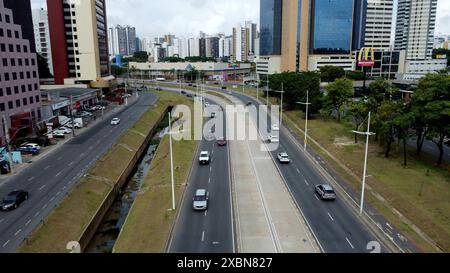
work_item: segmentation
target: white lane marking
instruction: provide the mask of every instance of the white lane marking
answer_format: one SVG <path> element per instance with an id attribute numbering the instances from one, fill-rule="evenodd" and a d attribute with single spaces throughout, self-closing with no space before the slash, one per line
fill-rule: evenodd
<path id="1" fill-rule="evenodd" d="M 53 202 L 55 199 L 55 197 L 52 197 L 50 200 L 50 202 Z"/>
<path id="2" fill-rule="evenodd" d="M 50 168 L 52 166 L 48 166 L 43 169 L 46 170 Z"/>
<path id="3" fill-rule="evenodd" d="M 34 216 L 35 217 L 37 217 L 40 213 L 41 212 L 37 212 Z"/>
<path id="4" fill-rule="evenodd" d="M 1 219 L 0 222 L 1 223 L 6 219 Z"/>
<path id="5" fill-rule="evenodd" d="M 27 180 L 30 181 L 31 181 L 35 179 L 35 177 L 32 177 Z"/>
<path id="6" fill-rule="evenodd" d="M 205 218 L 207 215 L 207 210 L 205 210 Z"/>
<path id="7" fill-rule="evenodd" d="M 309 186 L 309 184 L 307 180 L 305 179 L 304 181 L 307 186 Z"/>
<path id="8" fill-rule="evenodd" d="M 44 185 L 40 187 L 39 190 L 40 191 L 46 187 L 46 185 Z"/>
<path id="9" fill-rule="evenodd" d="M 42 210 L 45 210 L 48 206 L 48 204 L 45 204 L 42 208 Z"/>
<path id="10" fill-rule="evenodd" d="M 23 229 L 19 229 L 14 235 L 15 236 L 17 236 L 22 230 Z"/>
<path id="11" fill-rule="evenodd" d="M 202 234 L 202 242 L 204 242 L 205 231 L 203 231 Z"/>
<path id="12" fill-rule="evenodd" d="M 212 166 L 210 166 L 210 172 L 212 172 Z"/>
<path id="13" fill-rule="evenodd" d="M 83 153 L 79 155 L 81 156 L 79 157 L 82 157 L 86 154 Z"/>
<path id="14" fill-rule="evenodd" d="M 55 195 L 57 196 L 61 194 L 61 191 L 60 191 Z"/>
<path id="15" fill-rule="evenodd" d="M 74 161 L 73 161 L 69 163 L 68 166 L 72 166 L 74 163 Z"/>
<path id="16" fill-rule="evenodd" d="M 354 249 L 354 247 L 351 243 L 350 241 L 346 236 L 346 240 L 352 249 Z"/>
<path id="17" fill-rule="evenodd" d="M 57 159 L 58 161 L 62 160 L 62 157 L 60 157 Z"/>
<path id="18" fill-rule="evenodd" d="M 89 150 L 92 150 L 93 148 L 93 146 L 91 146 L 90 145 Z"/>
<path id="19" fill-rule="evenodd" d="M 29 219 L 25 225 L 26 226 L 28 226 L 31 222 L 31 218 L 30 221 Z"/>
<path id="20" fill-rule="evenodd" d="M 328 213 L 328 215 L 333 222 L 334 222 L 334 218 L 332 217 L 330 213 Z"/>
<path id="21" fill-rule="evenodd" d="M 296 167 L 296 171 L 300 174 L 301 174 L 300 170 L 297 168 Z"/>
<path id="22" fill-rule="evenodd" d="M 2 247 L 4 248 L 5 247 L 9 244 L 10 240 L 8 240 L 8 241 L 4 243 Z"/>
<path id="23" fill-rule="evenodd" d="M 320 199 L 316 196 L 318 195 L 314 195 L 317 200 L 320 201 Z"/>
<path id="24" fill-rule="evenodd" d="M 63 171 L 59 171 L 61 172 L 57 173 L 55 177 L 57 177 L 61 175 Z"/>

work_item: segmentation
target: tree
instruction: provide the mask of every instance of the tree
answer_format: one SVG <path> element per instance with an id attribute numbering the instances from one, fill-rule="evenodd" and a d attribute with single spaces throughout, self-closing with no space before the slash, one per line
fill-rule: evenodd
<path id="1" fill-rule="evenodd" d="M 407 142 L 410 137 L 410 131 L 413 121 L 413 117 L 411 114 L 409 105 L 403 105 L 400 110 L 399 115 L 394 118 L 393 123 L 395 127 L 396 133 L 398 139 L 403 141 L 403 145 L 404 165 L 406 168 L 407 164 Z"/>
<path id="2" fill-rule="evenodd" d="M 382 125 L 381 126 L 380 120 L 378 116 L 378 111 L 380 107 L 386 100 L 390 100 L 395 90 L 391 83 L 384 80 L 376 80 L 369 85 L 368 90 L 369 91 L 365 98 L 367 100 L 368 110 L 372 113 L 373 119 L 373 128 L 376 134 L 375 139 L 377 142 L 380 135 L 379 131 Z"/>
<path id="3" fill-rule="evenodd" d="M 367 117 L 369 112 L 368 109 L 367 104 L 363 101 L 359 100 L 361 101 L 351 102 L 349 105 L 347 109 L 347 114 L 351 116 L 352 118 L 352 122 L 354 123 L 355 127 L 355 131 L 358 131 L 361 125 L 363 124 Z M 355 143 L 358 143 L 358 134 L 355 133 Z"/>
<path id="4" fill-rule="evenodd" d="M 116 77 L 120 77 L 122 75 L 127 73 L 127 69 L 122 67 L 120 67 L 116 65 L 111 65 L 111 74 L 115 76 Z"/>
<path id="5" fill-rule="evenodd" d="M 384 101 L 381 105 L 378 110 L 378 118 L 380 125 L 379 133 L 380 135 L 381 141 L 385 143 L 385 156 L 387 159 L 390 155 L 392 144 L 394 142 L 397 135 L 396 126 L 395 120 L 402 114 L 402 104 L 397 101 Z"/>
<path id="6" fill-rule="evenodd" d="M 37 54 L 37 58 L 38 68 L 39 78 L 42 79 L 53 78 L 53 76 L 50 71 L 49 68 L 47 59 L 38 53 Z"/>
<path id="7" fill-rule="evenodd" d="M 185 60 L 185 59 L 178 57 L 167 57 L 163 59 L 162 62 L 167 62 L 171 63 L 184 62 Z"/>
<path id="8" fill-rule="evenodd" d="M 427 132 L 426 138 L 434 142 L 439 150 L 438 165 L 442 164 L 444 152 L 444 142 L 445 138 L 450 136 L 450 76 L 441 74 L 429 74 L 419 80 L 418 87 L 414 94 L 412 103 L 414 111 L 416 114 L 416 128 L 417 126 L 417 116 L 419 115 L 423 116 L 419 120 L 422 124 L 423 128 L 426 128 Z"/>
<path id="9" fill-rule="evenodd" d="M 360 81 L 364 79 L 364 73 L 361 71 L 348 71 L 347 73 L 346 71 L 346 76 L 348 79 Z"/>
<path id="10" fill-rule="evenodd" d="M 320 70 L 320 75 L 322 82 L 332 82 L 339 78 L 341 78 L 345 76 L 345 72 L 343 68 L 341 67 L 336 66 L 332 66 L 326 65 L 328 66 L 321 67 Z"/>
<path id="11" fill-rule="evenodd" d="M 338 123 L 341 119 L 341 109 L 344 104 L 348 102 L 350 98 L 352 98 L 354 92 L 353 89 L 353 83 L 350 79 L 340 78 L 329 84 L 326 88 L 327 93 L 324 99 L 324 104 L 326 108 L 332 115 L 334 110 L 337 115 Z"/>

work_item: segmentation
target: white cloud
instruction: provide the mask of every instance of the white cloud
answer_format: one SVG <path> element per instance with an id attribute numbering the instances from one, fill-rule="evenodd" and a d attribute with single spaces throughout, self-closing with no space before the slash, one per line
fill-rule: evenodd
<path id="1" fill-rule="evenodd" d="M 237 24 L 246 20 L 251 20 L 259 24 L 259 0 L 106 0 L 107 4 L 108 24 L 111 26 L 115 24 L 131 25 L 136 27 L 139 36 L 148 36 L 152 37 L 170 33 L 187 36 L 196 35 L 200 31 L 212 34 L 219 32 L 231 33 L 233 27 Z M 450 34 L 450 0 L 438 0 L 436 33 Z M 45 7 L 45 0 L 31 0 L 33 8 Z"/>

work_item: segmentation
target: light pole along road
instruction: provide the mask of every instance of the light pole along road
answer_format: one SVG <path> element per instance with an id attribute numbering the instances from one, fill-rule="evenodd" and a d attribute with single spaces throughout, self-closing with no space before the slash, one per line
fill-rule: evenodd
<path id="1" fill-rule="evenodd" d="M 305 119 L 305 132 L 304 143 L 304 147 L 305 153 L 307 150 L 307 146 L 308 138 L 307 140 L 308 134 L 308 121 L 309 109 L 309 105 L 311 105 L 311 103 L 309 103 L 309 90 L 306 91 L 307 95 L 306 102 L 297 102 L 297 104 L 305 105 L 306 106 Z"/>

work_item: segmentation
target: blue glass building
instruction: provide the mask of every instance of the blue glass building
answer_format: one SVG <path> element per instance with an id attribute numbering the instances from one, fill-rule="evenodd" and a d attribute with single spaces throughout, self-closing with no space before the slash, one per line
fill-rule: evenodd
<path id="1" fill-rule="evenodd" d="M 313 0 L 311 3 L 311 11 L 310 52 L 313 54 L 348 54 L 353 50 L 357 50 L 361 48 L 364 42 L 365 20 L 365 8 L 366 0 Z"/>
<path id="2" fill-rule="evenodd" d="M 260 55 L 264 56 L 271 55 L 280 55 L 281 53 L 282 24 L 282 0 L 260 0 Z"/>

